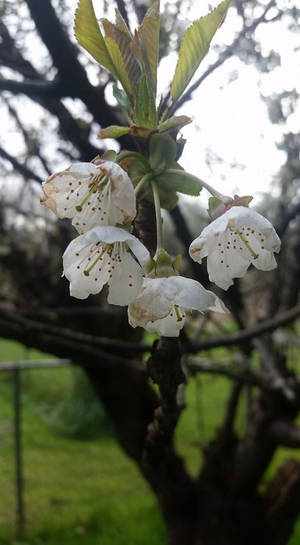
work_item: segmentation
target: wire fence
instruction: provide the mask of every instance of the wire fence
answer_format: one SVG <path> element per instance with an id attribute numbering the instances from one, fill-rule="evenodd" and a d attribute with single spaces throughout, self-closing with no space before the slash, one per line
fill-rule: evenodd
<path id="1" fill-rule="evenodd" d="M 31 369 L 62 368 L 75 365 L 70 359 L 53 359 L 33 360 L 25 359 L 17 361 L 6 361 L 0 362 L 0 372 L 11 372 L 13 379 L 12 385 L 13 389 L 13 424 L 14 446 L 15 482 L 16 526 L 16 535 L 17 539 L 23 539 L 25 536 L 25 527 L 26 519 L 24 499 L 24 483 L 23 460 L 22 427 L 22 388 L 21 371 Z"/>

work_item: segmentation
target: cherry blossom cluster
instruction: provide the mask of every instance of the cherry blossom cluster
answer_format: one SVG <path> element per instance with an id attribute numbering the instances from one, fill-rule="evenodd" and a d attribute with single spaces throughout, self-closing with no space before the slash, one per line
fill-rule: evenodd
<path id="1" fill-rule="evenodd" d="M 59 218 L 70 218 L 79 235 L 68 246 L 63 256 L 64 274 L 70 283 L 70 295 L 82 299 L 100 292 L 104 285 L 108 285 L 108 304 L 127 306 L 129 322 L 133 327 L 142 326 L 148 331 L 171 337 L 178 336 L 185 323 L 186 316 L 191 310 L 204 311 L 228 312 L 222 301 L 212 292 L 205 289 L 199 282 L 179 275 L 178 267 L 159 244 L 153 260 L 141 241 L 131 233 L 136 211 L 136 198 L 133 183 L 124 169 L 114 161 L 98 160 L 91 163 L 76 163 L 67 169 L 52 176 L 43 184 L 43 196 L 40 202 L 56 213 Z M 200 263 L 205 256 L 210 280 L 226 291 L 233 282 L 233 278 L 243 277 L 251 263 L 257 268 L 266 271 L 277 267 L 273 254 L 280 250 L 280 241 L 271 223 L 255 211 L 232 200 L 231 204 L 226 204 L 226 211 L 208 225 L 192 243 L 189 250 L 191 258 Z M 159 224 L 159 213 L 156 220 Z"/>

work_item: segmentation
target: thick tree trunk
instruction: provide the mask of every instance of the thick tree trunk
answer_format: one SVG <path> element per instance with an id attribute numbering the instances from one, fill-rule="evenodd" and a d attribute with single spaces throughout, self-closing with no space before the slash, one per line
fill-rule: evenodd
<path id="1" fill-rule="evenodd" d="M 205 486 L 198 491 L 198 495 L 190 494 L 189 499 L 185 497 L 185 490 L 178 492 L 177 508 L 184 497 L 186 501 L 180 510 L 174 507 L 177 499 L 173 497 L 169 507 L 169 511 L 165 509 L 164 513 L 168 536 L 168 545 L 286 545 L 293 532 L 293 527 L 299 507 L 300 499 L 300 464 L 290 459 L 279 472 L 272 484 L 273 494 L 268 500 L 257 492 L 243 494 L 234 497 L 232 488 L 225 489 L 219 486 L 215 479 L 206 481 Z M 285 483 L 281 482 L 284 474 Z"/>

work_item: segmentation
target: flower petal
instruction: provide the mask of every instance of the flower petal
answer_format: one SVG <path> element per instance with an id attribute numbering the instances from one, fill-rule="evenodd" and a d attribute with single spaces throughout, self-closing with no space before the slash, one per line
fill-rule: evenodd
<path id="1" fill-rule="evenodd" d="M 118 252 L 113 252 L 112 257 L 117 259 L 113 262 L 117 265 L 112 265 L 112 269 L 110 273 L 110 278 L 108 282 L 109 286 L 108 303 L 123 306 L 127 305 L 133 301 L 139 293 L 141 289 L 143 281 L 143 272 L 141 267 L 127 250 L 124 243 L 120 243 L 119 245 L 124 247 Z"/>
<path id="2" fill-rule="evenodd" d="M 129 307 L 129 323 L 134 327 L 139 325 L 144 326 L 149 322 L 162 318 L 168 315 L 174 303 L 174 299 L 178 288 L 167 280 L 170 280 L 166 278 L 145 278 L 143 282 L 143 286 L 139 295 Z"/>
<path id="3" fill-rule="evenodd" d="M 70 282 L 70 294 L 75 297 L 81 299 L 85 299 L 91 294 L 95 294 L 100 292 L 104 284 L 108 282 L 109 272 L 108 272 L 110 260 L 108 255 L 104 250 L 103 246 L 88 242 L 83 234 L 72 241 L 67 248 L 63 256 L 64 273 L 66 277 Z"/>
<path id="4" fill-rule="evenodd" d="M 127 173 L 117 164 L 110 161 L 106 161 L 101 164 L 101 170 L 106 173 L 110 180 L 112 188 L 112 199 L 115 205 L 120 211 L 122 215 L 122 220 L 117 223 L 127 223 L 133 220 L 136 214 L 136 199 L 133 185 Z"/>
<path id="5" fill-rule="evenodd" d="M 103 227 L 97 226 L 89 231 L 86 235 L 87 239 L 95 242 L 100 240 L 110 244 L 117 242 L 126 242 L 129 247 L 138 260 L 142 265 L 146 264 L 150 257 L 150 255 L 146 247 L 133 235 L 127 231 L 118 227 L 112 226 L 107 226 Z"/>
<path id="6" fill-rule="evenodd" d="M 181 330 L 184 327 L 186 316 L 183 310 L 179 309 L 178 311 L 183 319 L 179 320 L 176 315 L 175 310 L 171 311 L 167 316 L 161 319 L 157 320 L 153 322 L 149 322 L 144 326 L 147 331 L 157 333 L 162 336 L 169 337 L 178 337 Z"/>
<path id="7" fill-rule="evenodd" d="M 198 281 L 180 276 L 172 277 L 173 282 L 178 286 L 178 292 L 177 301 L 179 306 L 188 309 L 194 309 L 202 312 L 206 310 L 213 310 L 224 313 L 228 311 L 222 301 L 212 292 L 205 289 Z"/>
<path id="8" fill-rule="evenodd" d="M 270 270 L 277 266 L 272 252 L 280 251 L 280 240 L 271 223 L 265 218 L 252 209 L 237 205 L 229 210 L 206 227 L 198 238 L 193 241 L 190 247 L 190 256 L 199 263 L 203 257 L 207 256 L 207 265 L 210 280 L 225 290 L 233 283 L 233 278 L 244 276 L 251 262 L 257 269 Z"/>
<path id="9" fill-rule="evenodd" d="M 127 174 L 119 165 L 107 161 L 96 165 L 92 163 L 75 163 L 69 168 L 50 177 L 43 185 L 44 196 L 41 200 L 42 204 L 49 207 L 61 218 L 73 218 L 72 222 L 80 235 L 98 224 L 109 225 L 128 223 L 136 216 L 136 202 L 133 184 Z"/>

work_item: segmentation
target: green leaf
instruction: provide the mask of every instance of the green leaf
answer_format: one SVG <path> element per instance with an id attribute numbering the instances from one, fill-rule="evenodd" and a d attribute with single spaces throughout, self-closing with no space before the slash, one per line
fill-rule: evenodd
<path id="1" fill-rule="evenodd" d="M 171 210 L 177 205 L 178 201 L 178 196 L 176 192 L 167 190 L 166 192 L 162 187 L 158 187 L 161 207 L 167 210 Z M 147 185 L 149 186 L 144 187 L 139 196 L 140 199 L 145 199 L 154 204 L 153 193 L 151 189 L 151 186 Z"/>
<path id="2" fill-rule="evenodd" d="M 148 128 L 155 128 L 157 120 L 157 115 L 155 103 L 154 98 L 151 92 L 149 92 L 146 77 L 142 75 L 136 96 L 134 114 L 135 123 L 140 126 Z"/>
<path id="3" fill-rule="evenodd" d="M 103 37 L 99 27 L 97 19 L 94 10 L 92 0 L 79 0 L 78 6 L 75 13 L 75 19 L 74 30 L 75 36 L 79 44 L 83 47 L 103 66 L 109 70 L 112 74 L 116 76 L 116 71 Z"/>
<path id="4" fill-rule="evenodd" d="M 160 133 L 170 131 L 175 129 L 179 129 L 188 124 L 192 122 L 191 118 L 183 115 L 181 116 L 174 116 L 161 123 L 158 125 L 158 129 Z"/>
<path id="5" fill-rule="evenodd" d="M 149 160 L 150 164 L 154 171 L 165 170 L 169 166 L 173 164 L 176 158 L 177 152 L 177 147 L 175 142 L 169 135 L 165 134 L 156 134 L 151 137 L 150 141 L 149 154 Z"/>
<path id="6" fill-rule="evenodd" d="M 130 178 L 132 181 L 134 186 L 136 186 L 141 179 L 143 178 L 146 173 L 146 170 L 144 165 L 137 159 L 130 159 L 126 169 Z M 151 193 L 152 195 L 152 190 Z"/>
<path id="7" fill-rule="evenodd" d="M 117 101 L 122 110 L 123 110 L 129 114 L 131 110 L 131 106 L 128 98 L 126 94 L 123 90 L 118 88 L 118 87 L 115 83 L 113 86 L 113 95 L 114 97 Z"/>
<path id="8" fill-rule="evenodd" d="M 115 23 L 118 29 L 128 34 L 129 37 L 132 38 L 131 32 L 118 9 L 115 9 Z"/>
<path id="9" fill-rule="evenodd" d="M 159 189 L 160 201 L 161 207 L 167 210 L 172 210 L 177 205 L 178 201 L 178 196 L 176 192 L 168 191 L 164 191 L 163 189 Z"/>
<path id="10" fill-rule="evenodd" d="M 127 95 L 130 96 L 134 93 L 132 87 L 123 58 L 118 45 L 110 36 L 106 35 L 105 38 L 105 43 L 109 52 L 110 56 L 111 57 L 115 68 L 115 72 L 118 79 L 122 85 Z"/>
<path id="11" fill-rule="evenodd" d="M 156 177 L 158 184 L 159 188 L 161 187 L 165 191 L 174 191 L 194 196 L 198 196 L 202 188 L 196 180 L 191 177 L 184 171 L 179 171 L 177 174 L 173 171 L 171 174 L 167 173 L 163 173 Z"/>
<path id="12" fill-rule="evenodd" d="M 130 83 L 130 86 L 137 89 L 138 85 L 141 75 L 141 71 L 139 65 L 134 56 L 132 52 L 132 39 L 131 35 L 125 32 L 112 23 L 106 19 L 102 19 L 102 23 L 105 31 L 106 36 L 106 40 L 108 36 L 117 46 L 123 62 L 121 70 L 123 70 L 123 63 L 126 73 L 126 75 Z M 118 54 L 118 62 L 117 67 L 120 63 Z M 111 55 L 114 60 L 114 56 L 111 53 Z"/>
<path id="13" fill-rule="evenodd" d="M 157 0 L 151 5 L 146 13 L 141 25 L 136 34 L 134 40 L 134 51 L 144 67 L 144 73 L 146 74 L 149 88 L 155 97 L 156 96 L 157 78 L 157 68 L 158 62 L 159 42 L 160 20 L 160 2 Z"/>
<path id="14" fill-rule="evenodd" d="M 112 125 L 100 130 L 98 137 L 100 139 L 111 138 L 115 139 L 119 137 L 129 133 L 131 128 L 127 127 L 120 126 L 114 125 Z"/>
<path id="15" fill-rule="evenodd" d="M 209 49 L 210 43 L 213 37 L 224 18 L 231 0 L 225 0 L 215 8 L 212 12 L 196 21 L 188 28 L 184 35 L 181 43 L 177 65 L 171 87 L 171 95 L 174 101 L 178 99 L 189 83 L 200 63 L 207 53 Z"/>

